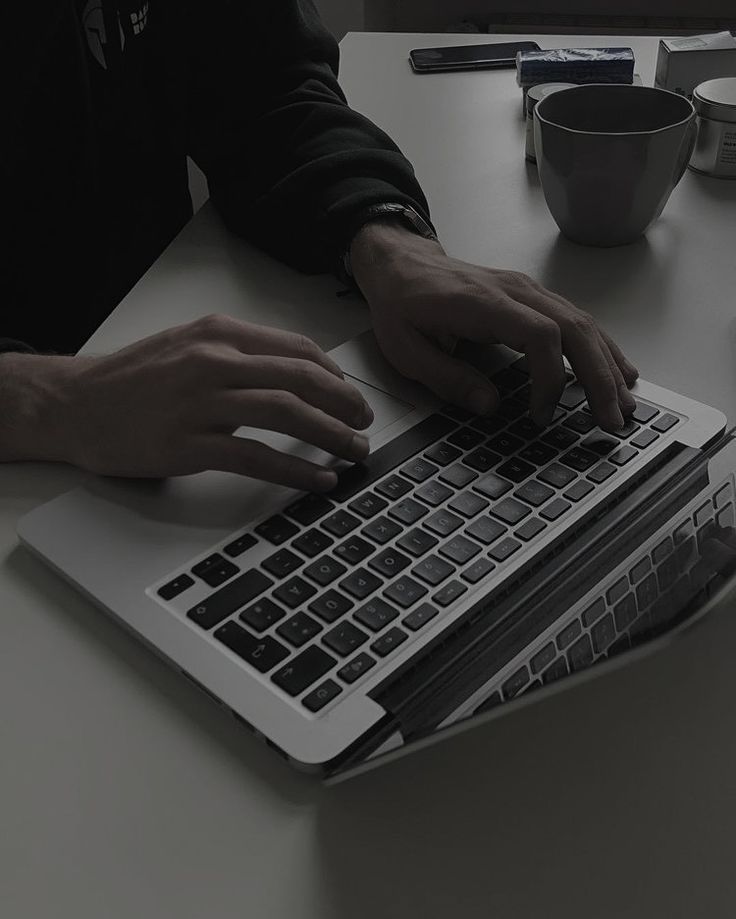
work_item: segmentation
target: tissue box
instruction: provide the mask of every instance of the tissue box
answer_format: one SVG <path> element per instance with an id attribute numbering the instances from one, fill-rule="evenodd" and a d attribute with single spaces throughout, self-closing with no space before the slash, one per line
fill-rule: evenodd
<path id="1" fill-rule="evenodd" d="M 631 48 L 571 48 L 540 51 L 526 51 L 517 53 L 517 82 L 519 86 L 527 88 L 541 83 L 566 82 L 579 84 L 588 83 L 632 83 L 634 68 L 634 54 Z"/>
<path id="2" fill-rule="evenodd" d="M 694 88 L 701 82 L 719 77 L 736 76 L 736 39 L 727 31 L 717 33 L 660 40 L 656 68 L 655 87 L 673 91 L 691 99 Z"/>

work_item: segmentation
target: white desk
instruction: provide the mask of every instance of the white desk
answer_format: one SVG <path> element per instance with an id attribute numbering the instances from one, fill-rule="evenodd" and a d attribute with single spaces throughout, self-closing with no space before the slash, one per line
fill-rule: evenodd
<path id="1" fill-rule="evenodd" d="M 736 618 L 716 617 L 662 654 L 330 790 L 292 771 L 17 545 L 13 530 L 18 516 L 82 479 L 75 470 L 28 465 L 0 467 L 0 914 L 11 919 L 128 919 L 135 917 L 323 919 L 486 917 L 733 917 L 736 886 L 732 854 L 736 804 Z M 687 174 L 648 239 L 621 250 L 587 250 L 562 241 L 544 205 L 536 176 L 524 162 L 520 94 L 511 72 L 414 77 L 405 59 L 410 47 L 436 44 L 440 35 L 350 35 L 343 42 L 343 82 L 352 103 L 390 131 L 415 164 L 448 251 L 466 259 L 525 270 L 585 306 L 614 334 L 647 377 L 717 406 L 736 419 L 736 356 L 734 352 L 736 184 Z M 333 280 L 296 276 L 227 237 L 206 207 L 93 338 L 90 350 L 109 350 L 153 331 L 215 309 L 306 332 L 327 348 L 368 326 L 362 305 L 335 299 Z M 633 44 L 644 81 L 651 82 L 656 44 L 652 39 L 540 37 L 541 45 Z"/>

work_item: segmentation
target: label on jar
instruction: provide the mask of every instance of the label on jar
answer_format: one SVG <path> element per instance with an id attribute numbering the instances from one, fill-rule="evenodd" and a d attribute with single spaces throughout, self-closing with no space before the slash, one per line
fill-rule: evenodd
<path id="1" fill-rule="evenodd" d="M 721 146 L 718 162 L 721 165 L 729 167 L 736 167 L 736 129 L 732 130 L 724 130 L 722 135 Z"/>

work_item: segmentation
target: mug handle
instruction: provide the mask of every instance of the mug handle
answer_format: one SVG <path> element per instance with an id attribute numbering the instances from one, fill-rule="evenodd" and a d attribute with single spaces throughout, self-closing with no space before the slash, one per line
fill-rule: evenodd
<path id="1" fill-rule="evenodd" d="M 680 182 L 686 170 L 694 150 L 698 132 L 697 116 L 693 115 L 684 136 L 681 144 L 680 153 L 676 164 L 673 188 Z"/>

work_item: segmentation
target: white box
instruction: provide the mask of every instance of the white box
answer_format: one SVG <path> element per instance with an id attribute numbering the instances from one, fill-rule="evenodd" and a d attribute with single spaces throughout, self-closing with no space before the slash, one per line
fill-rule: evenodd
<path id="1" fill-rule="evenodd" d="M 690 98 L 695 87 L 703 81 L 719 77 L 736 76 L 736 39 L 727 31 L 717 33 L 660 40 L 656 67 L 655 86 L 676 92 Z"/>

